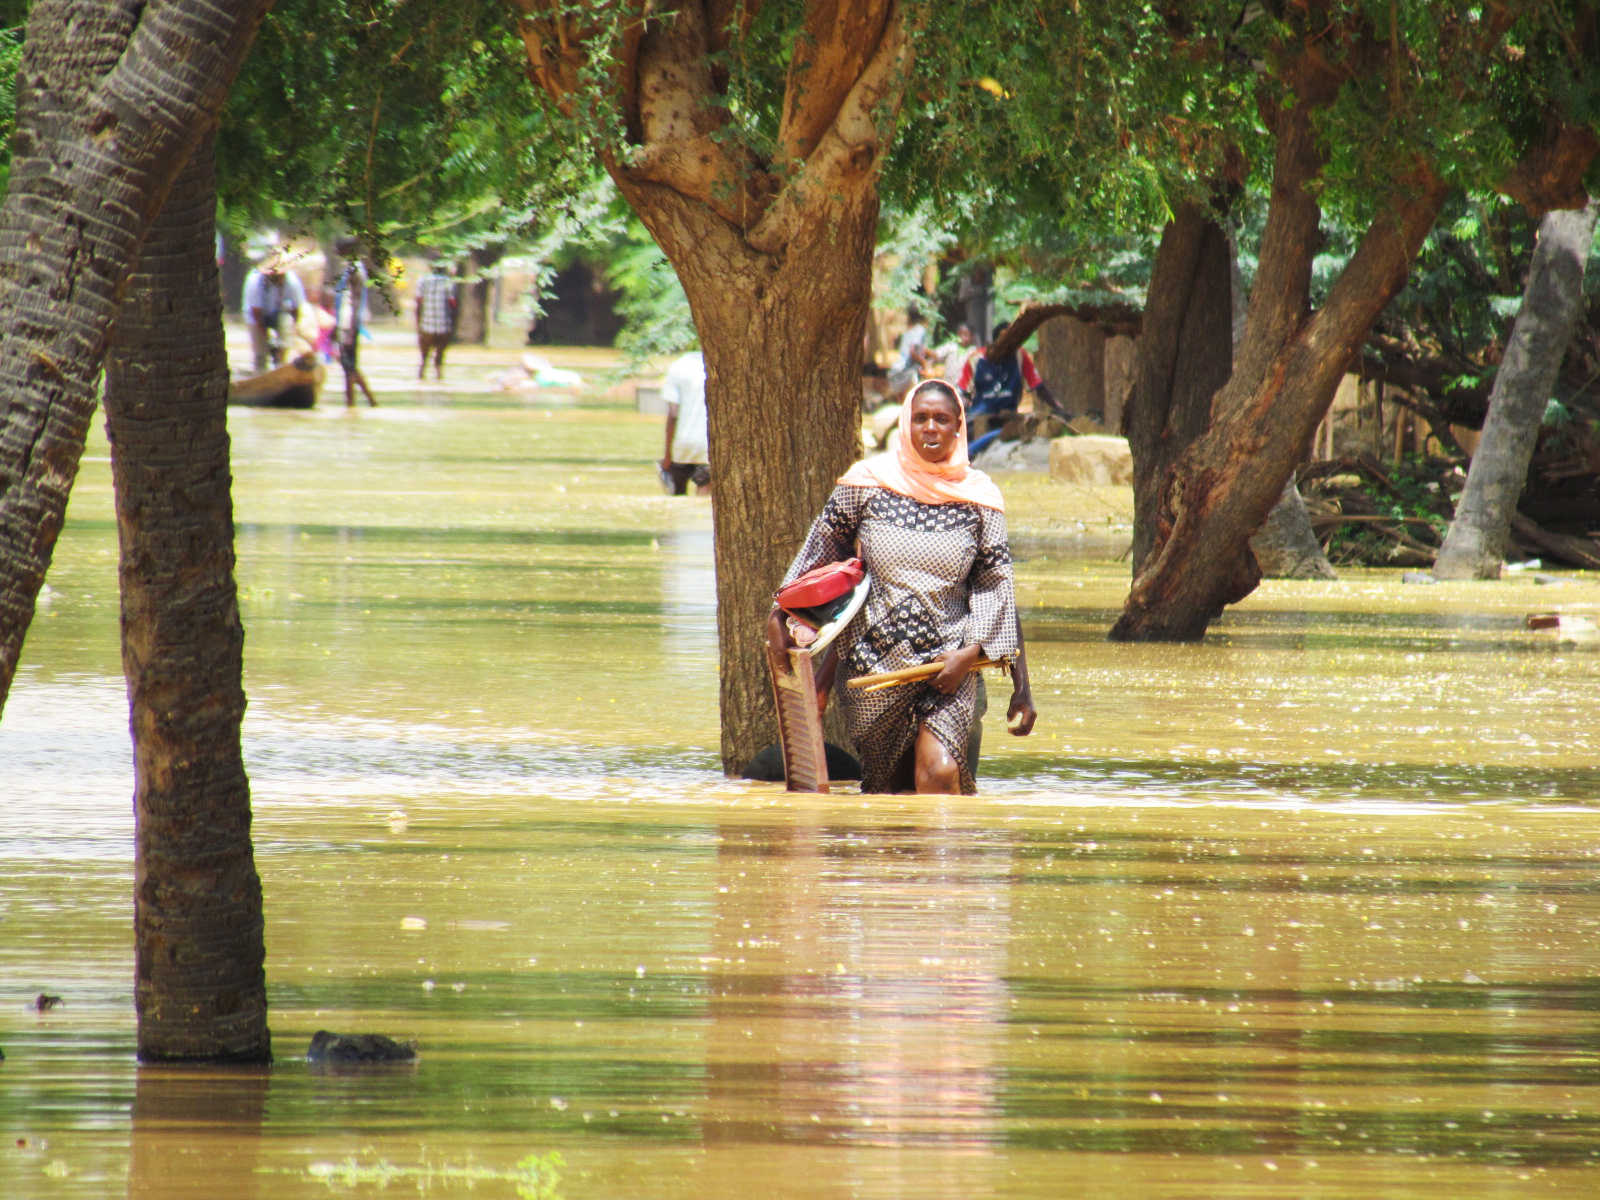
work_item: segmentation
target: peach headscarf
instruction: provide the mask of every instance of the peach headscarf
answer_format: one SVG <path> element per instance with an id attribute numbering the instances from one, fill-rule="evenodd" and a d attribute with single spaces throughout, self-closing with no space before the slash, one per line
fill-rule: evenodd
<path id="1" fill-rule="evenodd" d="M 956 443 L 948 459 L 938 463 L 927 462 L 917 453 L 912 439 L 911 422 L 912 400 L 922 388 L 940 381 L 925 381 L 912 390 L 902 405 L 897 432 L 887 452 L 859 461 L 836 481 L 845 485 L 884 488 L 926 504 L 968 502 L 1004 512 L 1004 501 L 998 488 L 987 474 L 970 466 L 964 420 L 958 427 Z"/>

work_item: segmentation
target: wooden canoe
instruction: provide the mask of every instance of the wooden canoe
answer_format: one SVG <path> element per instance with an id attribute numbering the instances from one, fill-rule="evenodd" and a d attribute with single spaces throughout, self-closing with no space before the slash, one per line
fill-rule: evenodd
<path id="1" fill-rule="evenodd" d="M 228 405 L 292 409 L 310 409 L 316 404 L 326 370 L 314 355 L 304 355 L 289 363 L 259 375 L 236 380 L 231 383 L 228 396 Z"/>

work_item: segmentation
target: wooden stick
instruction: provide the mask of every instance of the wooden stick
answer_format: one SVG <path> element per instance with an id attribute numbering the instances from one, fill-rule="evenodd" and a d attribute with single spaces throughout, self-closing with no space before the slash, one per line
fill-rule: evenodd
<path id="1" fill-rule="evenodd" d="M 946 665 L 943 660 L 935 661 L 893 671 L 861 676 L 847 681 L 846 687 L 851 689 L 864 688 L 868 690 L 877 690 L 930 677 L 938 674 Z M 973 669 L 1005 665 L 1004 661 L 981 658 L 974 665 Z"/>

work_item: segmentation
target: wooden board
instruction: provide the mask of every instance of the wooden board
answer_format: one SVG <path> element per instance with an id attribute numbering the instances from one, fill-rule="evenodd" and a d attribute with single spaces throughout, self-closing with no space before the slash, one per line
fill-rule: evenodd
<path id="1" fill-rule="evenodd" d="M 802 649 L 789 649 L 787 653 L 790 666 L 788 671 L 773 670 L 773 683 L 780 744 L 783 755 L 788 791 L 825 793 L 830 789 L 826 761 L 826 745 L 817 704 L 811 653 Z"/>

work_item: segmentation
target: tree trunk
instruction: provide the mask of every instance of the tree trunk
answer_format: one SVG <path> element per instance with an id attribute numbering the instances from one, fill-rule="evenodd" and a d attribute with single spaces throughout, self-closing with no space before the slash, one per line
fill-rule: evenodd
<path id="1" fill-rule="evenodd" d="M 503 246 L 498 245 L 471 250 L 471 277 L 459 283 L 458 309 L 453 337 L 456 342 L 464 344 L 487 344 L 491 332 L 490 281 L 483 272 L 496 265 L 503 256 Z"/>
<path id="2" fill-rule="evenodd" d="M 1275 187 L 1246 338 L 1237 367 L 1215 401 L 1213 426 L 1176 462 L 1164 488 L 1157 543 L 1110 634 L 1114 641 L 1196 641 L 1224 608 L 1252 592 L 1261 575 L 1248 543 L 1283 492 L 1373 321 L 1404 283 L 1409 266 L 1443 202 L 1445 187 L 1435 176 L 1425 176 L 1374 220 L 1321 310 L 1306 319 L 1304 301 L 1318 238 L 1316 204 L 1302 187 L 1286 200 Z M 1279 214 L 1279 206 L 1311 212 Z"/>
<path id="3" fill-rule="evenodd" d="M 1172 221 L 1165 226 L 1155 260 L 1136 354 L 1137 380 L 1123 417 L 1133 460 L 1135 507 L 1132 561 L 1135 578 L 1145 566 L 1156 543 L 1162 490 L 1175 461 L 1210 426 L 1213 400 L 1232 370 L 1232 248 L 1226 232 L 1199 204 L 1188 202 L 1179 205 Z"/>
<path id="4" fill-rule="evenodd" d="M 723 222 L 659 188 L 633 198 L 637 211 L 674 265 L 688 298 L 705 357 L 712 471 L 724 769 L 733 774 L 777 736 L 763 642 L 773 592 L 837 479 L 860 454 L 860 346 L 869 307 L 878 204 L 875 190 L 836 206 L 831 220 L 810 222 L 781 256 L 758 253 Z"/>
<path id="5" fill-rule="evenodd" d="M 122 646 L 134 747 L 136 992 L 139 1055 L 142 1060 L 269 1060 L 261 889 L 253 860 L 249 790 L 241 752 L 243 633 L 236 603 L 226 404 L 228 377 L 214 241 L 215 189 L 211 140 L 208 135 L 177 179 L 147 238 L 109 349 L 105 393 L 121 550 Z"/>
<path id="6" fill-rule="evenodd" d="M 4 703 L 57 537 L 92 413 L 105 348 L 143 238 L 173 180 L 213 121 L 249 46 L 268 0 L 244 0 L 224 7 L 209 0 L 38 0 L 30 14 L 18 87 L 18 112 L 9 190 L 0 213 L 0 436 L 0 707 Z"/>
<path id="7" fill-rule="evenodd" d="M 605 65 L 591 61 L 593 31 L 557 0 L 515 0 L 535 79 L 567 114 L 580 117 L 597 74 L 606 75 L 630 152 L 600 149 L 601 160 L 677 271 L 695 319 L 705 357 L 715 519 L 723 764 L 731 775 L 774 738 L 771 692 L 762 642 L 772 591 L 839 475 L 859 452 L 861 359 L 878 211 L 877 184 L 910 66 L 911 42 L 898 0 L 806 0 L 803 28 L 786 48 L 788 81 L 774 138 L 749 140 L 730 121 L 729 71 L 718 60 L 770 49 L 747 46 L 749 11 L 706 0 L 675 6 L 669 19 L 646 13 L 616 46 L 604 45 Z"/>
<path id="8" fill-rule="evenodd" d="M 1439 579 L 1498 579 L 1518 500 L 1521 495 L 1538 432 L 1567 345 L 1583 305 L 1583 280 L 1600 206 L 1593 200 L 1584 209 L 1551 211 L 1542 220 L 1522 302 L 1490 395 L 1488 414 L 1455 515 L 1432 572 Z"/>
<path id="9" fill-rule="evenodd" d="M 1333 580 L 1337 577 L 1312 527 L 1304 502 L 1293 481 L 1286 485 L 1263 525 L 1251 539 L 1250 548 L 1264 578 Z"/>
<path id="10" fill-rule="evenodd" d="M 1402 286 L 1417 251 L 1444 200 L 1446 186 L 1424 162 L 1416 161 L 1409 176 L 1394 180 L 1396 195 L 1369 227 L 1320 311 L 1308 311 L 1312 262 L 1322 242 L 1313 185 L 1323 165 L 1315 127 L 1316 114 L 1336 98 L 1343 76 L 1320 51 L 1285 60 L 1281 75 L 1294 103 L 1279 108 L 1263 97 L 1262 115 L 1276 138 L 1272 190 L 1246 326 L 1230 375 L 1212 403 L 1212 426 L 1177 457 L 1161 486 L 1155 538 L 1110 636 L 1115 641 L 1197 641 L 1224 607 L 1251 593 L 1261 576 L 1249 543 L 1282 493 L 1373 321 Z M 1228 307 L 1222 304 L 1216 318 L 1228 320 Z"/>
<path id="11" fill-rule="evenodd" d="M 1065 317 L 1044 322 L 1038 329 L 1038 348 L 1034 356 L 1040 374 L 1067 412 L 1075 416 L 1095 413 L 1104 416 L 1105 379 L 1104 360 L 1107 337 L 1101 329 L 1087 322 Z"/>

